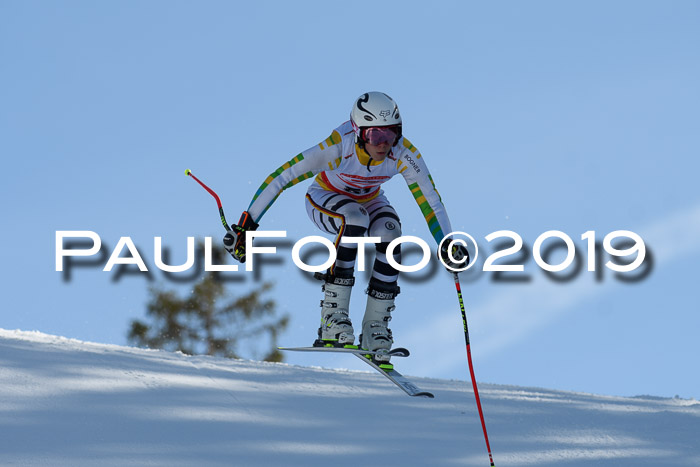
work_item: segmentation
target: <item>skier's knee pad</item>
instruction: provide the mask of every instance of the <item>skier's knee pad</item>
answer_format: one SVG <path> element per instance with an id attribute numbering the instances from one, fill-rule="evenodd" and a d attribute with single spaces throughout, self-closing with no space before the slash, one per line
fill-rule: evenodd
<path id="1" fill-rule="evenodd" d="M 336 211 L 344 216 L 346 226 L 351 226 L 363 229 L 366 231 L 369 225 L 369 216 L 365 208 L 357 203 L 349 203 Z"/>
<path id="2" fill-rule="evenodd" d="M 392 217 L 384 217 L 373 221 L 368 233 L 369 236 L 381 238 L 381 243 L 387 244 L 400 237 L 402 234 L 400 221 L 396 218 Z"/>

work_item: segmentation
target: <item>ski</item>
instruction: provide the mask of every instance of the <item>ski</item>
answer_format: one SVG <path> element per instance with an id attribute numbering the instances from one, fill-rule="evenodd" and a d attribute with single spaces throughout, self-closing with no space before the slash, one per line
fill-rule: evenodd
<path id="1" fill-rule="evenodd" d="M 288 351 L 328 352 L 347 353 L 351 353 L 361 355 L 373 355 L 378 352 L 363 350 L 356 348 L 323 347 L 316 347 L 310 346 L 308 347 L 278 347 L 279 350 Z M 388 355 L 394 357 L 407 357 L 411 354 L 407 349 L 400 347 L 389 350 Z"/>
<path id="2" fill-rule="evenodd" d="M 418 397 L 435 398 L 432 393 L 422 390 L 400 373 L 394 369 L 383 369 L 371 360 L 358 353 L 353 353 L 359 358 L 382 374 L 404 391 L 407 395 L 414 397 Z"/>
<path id="3" fill-rule="evenodd" d="M 433 394 L 427 391 L 423 391 L 395 369 L 388 369 L 382 368 L 365 355 L 375 355 L 378 352 L 364 350 L 357 348 L 319 347 L 278 347 L 279 350 L 288 351 L 323 352 L 350 353 L 356 356 L 382 374 L 404 391 L 408 395 L 414 397 L 421 397 L 434 398 Z M 399 347 L 389 350 L 388 355 L 395 357 L 406 357 L 410 355 L 408 349 Z"/>

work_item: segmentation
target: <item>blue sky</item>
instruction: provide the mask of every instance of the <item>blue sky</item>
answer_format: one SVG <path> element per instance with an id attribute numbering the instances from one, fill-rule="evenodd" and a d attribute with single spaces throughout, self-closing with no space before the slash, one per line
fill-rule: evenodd
<path id="1" fill-rule="evenodd" d="M 494 250 L 483 238 L 498 229 L 517 232 L 529 247 L 545 230 L 562 230 L 584 249 L 581 233 L 594 229 L 600 241 L 606 233 L 624 228 L 642 235 L 654 257 L 653 270 L 643 281 L 623 282 L 606 270 L 601 280 L 584 270 L 563 283 L 551 281 L 530 258 L 524 263 L 529 282 L 496 282 L 492 273 L 462 275 L 477 375 L 483 381 L 612 394 L 700 397 L 697 288 L 700 251 L 700 192 L 696 189 L 700 95 L 700 8 L 696 2 L 352 2 L 272 2 L 256 5 L 239 2 L 0 2 L 0 151 L 3 160 L 2 305 L 0 327 L 47 332 L 85 340 L 123 344 L 129 320 L 144 317 L 148 284 L 170 285 L 159 271 L 119 278 L 96 267 L 76 269 L 69 283 L 54 269 L 56 230 L 93 230 L 112 249 L 122 235 L 131 237 L 149 265 L 153 265 L 153 238 L 160 235 L 173 252 L 173 262 L 184 259 L 186 237 L 222 236 L 213 198 L 182 174 L 187 167 L 220 194 L 230 222 L 235 221 L 265 177 L 289 158 L 321 140 L 348 117 L 353 99 L 367 90 L 382 90 L 396 99 L 403 114 L 405 135 L 421 150 L 456 228 L 477 237 L 486 255 Z M 396 342 L 414 352 L 400 367 L 407 374 L 468 379 L 459 309 L 450 274 L 442 271 L 421 284 L 404 280 L 392 324 Z M 306 280 L 289 260 L 264 269 L 263 278 L 275 281 L 279 308 L 293 317 L 282 344 L 301 345 L 313 340 L 318 320 L 319 284 Z M 285 192 L 262 220 L 261 230 L 287 230 L 291 239 L 318 234 L 306 216 L 302 199 L 308 182 Z M 405 182 L 395 178 L 384 189 L 402 218 L 404 233 L 433 241 Z M 357 368 L 352 359 L 289 355 L 287 362 Z M 364 304 L 361 280 L 352 301 L 353 318 L 359 322 Z M 230 285 L 233 294 L 255 285 L 250 275 Z"/>

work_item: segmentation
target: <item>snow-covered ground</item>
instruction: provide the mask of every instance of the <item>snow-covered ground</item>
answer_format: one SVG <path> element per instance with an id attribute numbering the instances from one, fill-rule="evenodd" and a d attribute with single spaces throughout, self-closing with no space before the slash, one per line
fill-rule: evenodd
<path id="1" fill-rule="evenodd" d="M 435 400 L 410 398 L 377 373 L 200 357 L 84 342 L 32 332 L 0 330 L 0 465 L 93 466 L 305 466 L 314 465 L 489 466 L 488 459 L 470 382 L 413 378 L 418 385 L 435 393 Z M 481 383 L 479 387 L 496 466 L 590 465 L 639 466 L 700 465 L 700 401 L 646 397 L 625 398 Z M 352 355 L 318 355 L 319 365 L 341 367 Z"/>

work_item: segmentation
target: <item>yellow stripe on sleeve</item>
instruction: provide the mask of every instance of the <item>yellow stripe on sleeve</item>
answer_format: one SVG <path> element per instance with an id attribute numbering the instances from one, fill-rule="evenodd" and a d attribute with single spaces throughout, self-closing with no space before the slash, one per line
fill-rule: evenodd
<path id="1" fill-rule="evenodd" d="M 418 150 L 417 149 L 409 140 L 404 137 L 403 140 L 403 145 L 413 153 L 414 153 Z"/>

